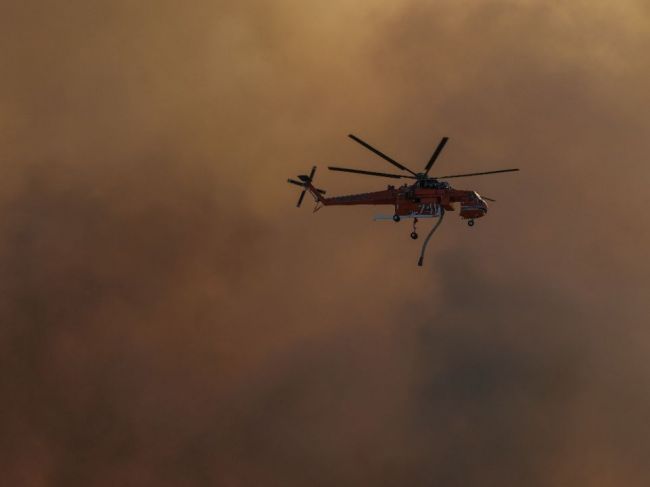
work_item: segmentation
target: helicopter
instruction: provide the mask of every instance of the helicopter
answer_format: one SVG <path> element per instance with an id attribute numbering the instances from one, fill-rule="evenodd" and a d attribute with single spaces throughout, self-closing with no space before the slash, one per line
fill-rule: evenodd
<path id="1" fill-rule="evenodd" d="M 412 179 L 412 183 L 399 186 L 388 185 L 386 189 L 373 192 L 329 197 L 325 197 L 326 191 L 315 187 L 313 182 L 317 166 L 312 167 L 309 175 L 303 174 L 297 176 L 298 180 L 288 179 L 288 183 L 303 187 L 296 206 L 300 207 L 307 191 L 312 195 L 316 203 L 314 213 L 324 206 L 375 205 L 387 205 L 394 208 L 393 215 L 376 215 L 375 221 L 390 220 L 398 223 L 403 219 L 412 219 L 413 226 L 410 236 L 413 240 L 418 239 L 417 224 L 420 219 L 438 219 L 424 241 L 417 266 L 422 266 L 426 247 L 431 237 L 442 222 L 445 212 L 454 210 L 454 203 L 460 203 L 459 216 L 465 220 L 470 227 L 474 227 L 475 219 L 484 217 L 488 211 L 487 201 L 495 202 L 495 200 L 481 195 L 475 191 L 454 189 L 445 179 L 449 179 L 520 171 L 515 168 L 431 177 L 429 173 L 449 140 L 448 136 L 442 138 L 422 172 L 415 172 L 354 135 L 349 133 L 350 138 L 403 172 L 398 174 L 328 166 L 328 170 L 396 179 Z"/>

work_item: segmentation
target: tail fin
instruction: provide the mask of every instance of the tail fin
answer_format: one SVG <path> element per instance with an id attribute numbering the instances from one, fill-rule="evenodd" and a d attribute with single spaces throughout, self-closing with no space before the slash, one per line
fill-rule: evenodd
<path id="1" fill-rule="evenodd" d="M 316 171 L 316 166 L 314 166 L 311 171 L 309 175 L 299 175 L 297 176 L 300 181 L 297 181 L 293 179 L 288 179 L 287 181 L 292 184 L 300 186 L 304 189 L 301 193 L 296 206 L 300 207 L 306 192 L 309 191 L 313 196 L 318 203 L 323 199 L 322 195 L 326 193 L 326 191 L 321 189 L 315 188 L 312 184 L 313 179 Z"/>

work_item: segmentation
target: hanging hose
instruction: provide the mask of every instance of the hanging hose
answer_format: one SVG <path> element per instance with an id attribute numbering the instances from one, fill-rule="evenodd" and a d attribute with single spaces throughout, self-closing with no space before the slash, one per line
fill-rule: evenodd
<path id="1" fill-rule="evenodd" d="M 432 235 L 442 222 L 444 215 L 444 208 L 441 208 L 441 212 L 439 220 L 437 222 L 431 230 L 427 236 L 424 242 L 422 247 L 421 252 L 418 263 L 418 266 L 422 266 L 423 262 L 424 252 L 425 254 L 426 247 Z"/>

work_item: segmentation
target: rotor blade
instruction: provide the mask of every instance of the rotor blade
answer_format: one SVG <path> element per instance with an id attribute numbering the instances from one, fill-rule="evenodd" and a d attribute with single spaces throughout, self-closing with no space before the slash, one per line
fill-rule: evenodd
<path id="1" fill-rule="evenodd" d="M 313 166 L 309 176 L 309 180 L 312 181 L 315 173 L 316 171 L 316 166 Z"/>
<path id="2" fill-rule="evenodd" d="M 347 172 L 368 175 L 378 176 L 398 179 L 401 178 L 409 178 L 414 179 L 413 176 L 394 174 L 378 172 L 361 170 L 336 167 L 329 166 L 328 169 L 334 171 Z"/>
<path id="3" fill-rule="evenodd" d="M 320 193 L 321 194 L 326 194 L 326 190 L 321 189 L 317 188 L 316 187 L 316 191 Z"/>
<path id="4" fill-rule="evenodd" d="M 353 140 L 366 148 L 380 157 L 384 159 L 400 169 L 409 172 L 415 176 L 416 174 L 411 170 L 396 161 L 373 147 L 368 144 L 362 140 L 352 134 L 347 135 Z"/>
<path id="5" fill-rule="evenodd" d="M 443 149 L 449 139 L 448 137 L 443 137 L 434 152 L 425 168 L 425 174 L 427 174 L 433 165 Z"/>
<path id="6" fill-rule="evenodd" d="M 288 179 L 287 182 L 289 183 L 303 187 L 304 187 L 304 184 L 298 181 L 292 179 Z"/>
<path id="7" fill-rule="evenodd" d="M 507 169 L 491 171 L 472 173 L 459 174 L 455 175 L 450 175 L 435 177 L 435 179 L 443 179 L 463 177 L 482 175 L 501 173 L 519 171 L 518 167 L 511 169 Z"/>
<path id="8" fill-rule="evenodd" d="M 487 197 L 481 195 L 481 197 L 484 201 L 485 200 L 492 202 L 496 202 L 496 200 L 491 198 Z"/>
<path id="9" fill-rule="evenodd" d="M 297 205 L 297 207 L 300 207 L 306 192 L 306 190 L 303 190 L 299 198 Z"/>

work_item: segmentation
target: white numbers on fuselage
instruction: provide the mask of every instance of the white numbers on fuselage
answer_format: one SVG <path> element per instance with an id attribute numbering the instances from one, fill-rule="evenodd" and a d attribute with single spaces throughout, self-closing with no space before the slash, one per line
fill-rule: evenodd
<path id="1" fill-rule="evenodd" d="M 419 215 L 429 215 L 434 216 L 438 214 L 439 212 L 439 205 L 435 203 L 424 203 L 419 206 L 418 211 Z"/>

